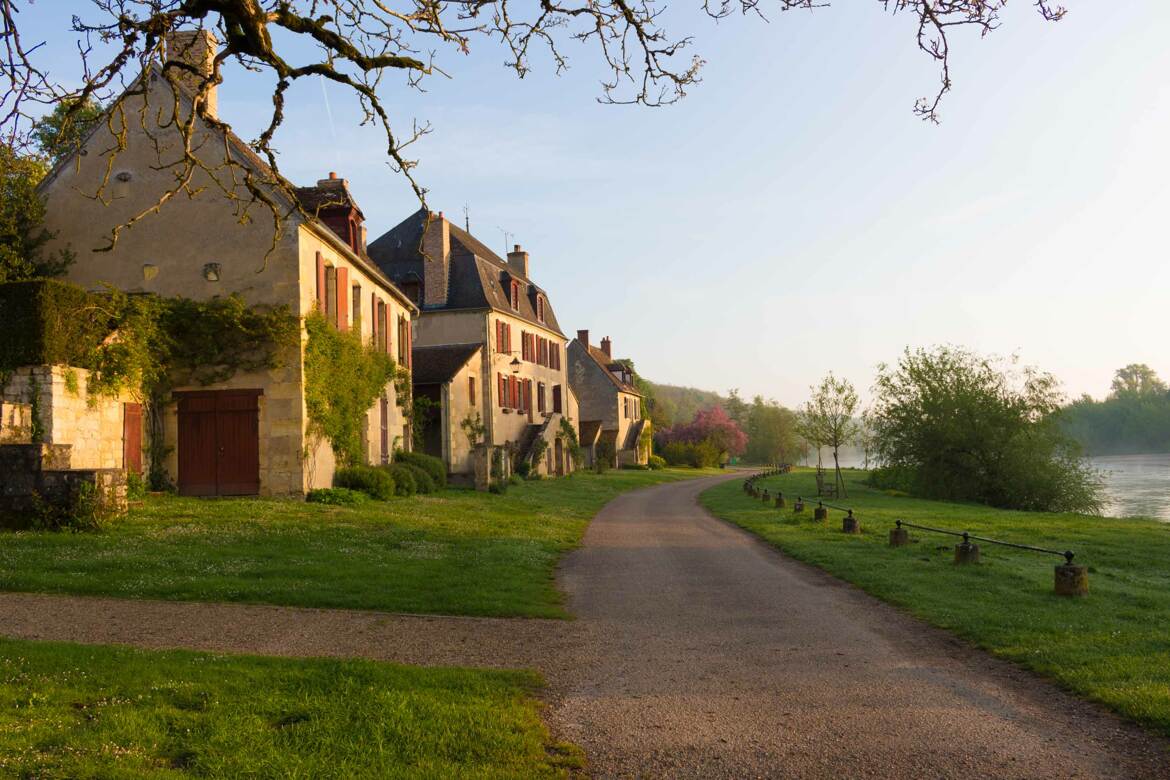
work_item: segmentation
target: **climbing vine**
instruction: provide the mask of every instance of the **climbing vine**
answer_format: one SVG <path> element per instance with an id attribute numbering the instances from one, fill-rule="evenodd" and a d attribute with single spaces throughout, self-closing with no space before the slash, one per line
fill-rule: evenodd
<path id="1" fill-rule="evenodd" d="M 567 448 L 569 452 L 573 463 L 574 469 L 578 468 L 583 459 L 583 451 L 580 445 L 577 432 L 570 421 L 563 416 L 560 421 L 560 432 L 567 443 Z"/>
<path id="2" fill-rule="evenodd" d="M 405 372 L 397 368 L 390 356 L 363 341 L 358 331 L 339 331 L 317 311 L 304 318 L 308 339 L 304 354 L 305 396 L 310 439 L 329 441 L 339 462 L 343 465 L 357 465 L 365 462 L 362 444 L 362 429 L 368 411 L 385 391 L 386 385 L 394 381 L 396 389 L 402 385 Z M 409 374 L 404 383 L 409 387 Z M 396 392 L 400 404 L 402 395 Z"/>

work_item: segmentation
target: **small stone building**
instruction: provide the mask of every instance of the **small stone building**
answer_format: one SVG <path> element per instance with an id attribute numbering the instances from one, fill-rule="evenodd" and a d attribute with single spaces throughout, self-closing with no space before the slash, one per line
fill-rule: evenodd
<path id="1" fill-rule="evenodd" d="M 578 330 L 576 338 L 567 349 L 571 385 L 579 400 L 583 446 L 591 466 L 602 452 L 612 453 L 612 465 L 646 465 L 650 454 L 650 420 L 643 416 L 643 396 L 634 385 L 632 373 L 625 363 L 613 358 L 612 341 L 606 336 L 598 347 L 589 344 L 589 330 Z"/>

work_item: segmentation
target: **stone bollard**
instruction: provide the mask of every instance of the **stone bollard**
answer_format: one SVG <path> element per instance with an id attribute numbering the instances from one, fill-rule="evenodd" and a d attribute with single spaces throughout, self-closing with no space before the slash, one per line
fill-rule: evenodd
<path id="1" fill-rule="evenodd" d="M 803 499 L 799 496 L 793 506 L 793 512 L 798 514 L 803 512 L 804 506 Z"/>
<path id="2" fill-rule="evenodd" d="M 827 509 L 818 501 L 818 506 L 814 510 L 814 520 L 825 520 L 827 517 Z"/>
<path id="3" fill-rule="evenodd" d="M 776 508 L 781 508 L 785 507 L 785 500 L 782 493 L 778 492 L 776 495 L 774 504 Z"/>
<path id="4" fill-rule="evenodd" d="M 904 528 L 899 523 L 895 528 L 890 530 L 889 535 L 889 545 L 893 547 L 909 546 L 910 541 L 908 529 Z"/>
<path id="5" fill-rule="evenodd" d="M 977 544 L 970 543 L 964 536 L 964 541 L 955 547 L 955 557 L 954 561 L 956 565 L 978 564 L 980 560 L 980 550 Z"/>
<path id="6" fill-rule="evenodd" d="M 844 533 L 855 534 L 860 534 L 861 530 L 859 520 L 853 516 L 852 510 L 849 510 L 847 515 L 842 522 L 842 530 Z"/>
<path id="7" fill-rule="evenodd" d="M 1065 596 L 1082 596 L 1088 593 L 1087 567 L 1070 563 L 1055 566 L 1055 594 Z"/>
<path id="8" fill-rule="evenodd" d="M 765 489 L 762 494 L 762 501 L 766 503 L 771 500 L 770 494 L 768 489 Z"/>

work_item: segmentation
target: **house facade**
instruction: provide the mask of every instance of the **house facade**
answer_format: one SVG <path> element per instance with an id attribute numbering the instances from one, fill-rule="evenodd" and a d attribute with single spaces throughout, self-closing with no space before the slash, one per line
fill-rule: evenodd
<path id="1" fill-rule="evenodd" d="M 531 280 L 528 254 L 517 245 L 504 260 L 464 229 L 455 226 L 441 214 L 420 210 L 370 244 L 369 253 L 381 270 L 420 306 L 415 345 L 415 367 L 426 382 L 416 386 L 416 394 L 433 398 L 439 405 L 424 437 L 427 452 L 443 458 L 454 476 L 472 473 L 465 422 L 478 419 L 483 428 L 480 443 L 505 449 L 515 462 L 529 461 L 536 474 L 560 475 L 573 468 L 562 420 L 576 432 L 577 404 L 569 385 L 563 335 L 546 291 Z"/>
<path id="2" fill-rule="evenodd" d="M 287 188 L 276 186 L 277 177 L 236 135 L 197 121 L 194 154 L 206 154 L 179 196 L 165 197 L 183 170 L 171 163 L 182 146 L 165 109 L 174 101 L 169 84 L 151 74 L 146 89 L 128 91 L 110 109 L 110 122 L 98 122 L 78 151 L 59 163 L 40 186 L 54 246 L 69 246 L 77 256 L 65 279 L 94 291 L 107 285 L 129 292 L 205 300 L 236 293 L 253 306 L 286 306 L 299 317 L 318 310 L 339 330 L 354 330 L 409 368 L 413 321 L 419 308 L 381 272 L 366 253 L 364 218 L 344 181 L 333 174 L 294 193 L 309 216 L 297 211 Z M 162 412 L 167 472 L 181 493 L 194 495 L 293 494 L 330 485 L 337 464 L 330 443 L 311 436 L 305 400 L 304 346 L 308 337 L 302 329 L 300 350 L 276 370 L 239 373 L 216 385 L 178 387 Z M 388 461 L 395 446 L 409 446 L 409 424 L 391 383 L 364 421 L 363 447 L 370 462 Z M 216 46 L 208 33 L 178 35 L 174 50 L 194 67 L 207 68 Z M 112 226 L 125 224 L 154 207 L 158 209 L 122 231 L 112 249 L 95 251 L 107 243 Z M 288 215 L 277 224 L 267 206 L 254 200 L 253 188 Z M 177 109 L 190 115 L 191 105 L 181 94 Z"/>
<path id="3" fill-rule="evenodd" d="M 589 344 L 589 330 L 578 330 L 576 339 L 570 343 L 567 350 L 571 383 L 579 402 L 581 421 L 581 442 L 590 466 L 599 458 L 605 458 L 613 466 L 647 464 L 650 453 L 650 422 L 643 414 L 643 396 L 634 385 L 632 373 L 624 363 L 613 358 L 612 340 L 604 337 L 599 347 Z"/>

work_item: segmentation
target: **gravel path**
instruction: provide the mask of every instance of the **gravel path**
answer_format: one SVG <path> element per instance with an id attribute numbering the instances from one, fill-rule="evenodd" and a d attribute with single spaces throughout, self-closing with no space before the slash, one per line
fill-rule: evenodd
<path id="1" fill-rule="evenodd" d="M 626 494 L 611 502 L 591 524 L 582 547 L 567 558 L 559 574 L 585 639 L 570 678 L 554 677 L 553 728 L 585 749 L 596 777 L 1031 778 L 1170 777 L 1168 743 L 919 622 L 814 569 L 788 559 L 747 534 L 710 516 L 696 504 L 697 495 L 721 477 L 659 486 Z"/>
<path id="2" fill-rule="evenodd" d="M 549 679 L 552 729 L 585 748 L 595 777 L 972 778 L 1170 778 L 1170 754 L 1164 741 L 913 619 L 808 566 L 792 561 L 741 531 L 711 517 L 695 503 L 698 493 L 727 476 L 657 486 L 623 495 L 609 504 L 591 524 L 582 547 L 566 559 L 558 576 L 577 621 L 481 619 L 249 605 L 143 601 L 28 594 L 0 594 L 0 634 L 10 637 L 291 656 L 361 656 L 410 664 L 539 669 Z"/>

